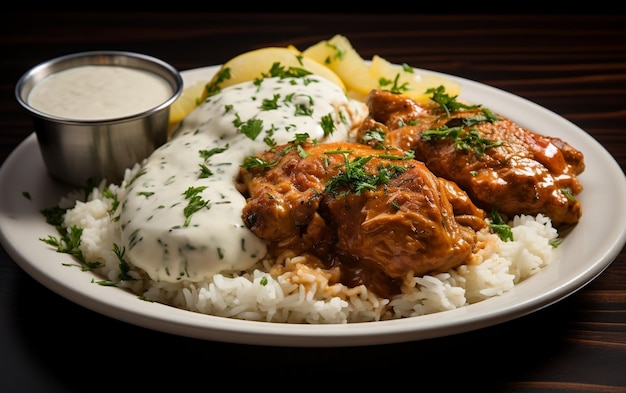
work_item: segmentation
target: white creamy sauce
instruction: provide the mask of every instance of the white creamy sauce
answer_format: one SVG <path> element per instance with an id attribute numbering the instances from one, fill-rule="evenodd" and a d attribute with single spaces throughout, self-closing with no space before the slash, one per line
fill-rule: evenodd
<path id="1" fill-rule="evenodd" d="M 247 269 L 266 255 L 266 244 L 246 227 L 240 215 L 246 202 L 233 183 L 245 158 L 267 150 L 269 138 L 278 144 L 294 141 L 297 134 L 307 133 L 310 138 L 320 141 L 346 140 L 353 123 L 364 119 L 367 110 L 363 103 L 348 99 L 341 89 L 327 80 L 313 76 L 303 78 L 265 78 L 259 86 L 249 82 L 225 88 L 222 92 L 209 98 L 185 119 L 172 139 L 158 149 L 145 161 L 139 174 L 128 186 L 122 202 L 121 225 L 126 255 L 133 264 L 143 269 L 155 280 L 173 282 L 180 280 L 200 281 L 221 272 Z M 184 209 L 190 205 L 190 199 L 184 195 L 190 188 L 196 190 L 190 197 L 195 196 L 198 202 L 208 202 L 207 206 L 187 216 Z M 335 131 L 326 136 L 321 122 L 331 116 Z M 253 122 L 263 130 L 255 137 L 247 131 Z M 188 227 L 184 225 L 186 218 L 190 219 Z M 201 176 L 202 172 L 211 174 L 205 177 Z"/>
<path id="2" fill-rule="evenodd" d="M 57 72 L 48 76 L 36 84 L 30 92 L 27 100 L 30 105 L 41 112 L 51 115 L 68 119 L 81 120 L 98 120 L 120 118 L 144 112 L 161 104 L 172 96 L 172 88 L 165 79 L 154 73 L 142 70 L 118 66 L 96 65 L 92 66 L 80 66 Z"/>

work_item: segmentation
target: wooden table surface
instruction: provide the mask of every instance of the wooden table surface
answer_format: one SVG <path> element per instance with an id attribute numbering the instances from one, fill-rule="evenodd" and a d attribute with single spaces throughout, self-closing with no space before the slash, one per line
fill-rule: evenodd
<path id="1" fill-rule="evenodd" d="M 567 391 L 626 392 L 626 251 L 622 250 L 612 264 L 595 280 L 561 301 L 529 315 L 487 328 L 445 337 L 412 342 L 360 347 L 322 348 L 288 348 L 212 342 L 173 335 L 121 322 L 76 305 L 46 288 L 22 271 L 4 250 L 0 248 L 0 392 L 77 392 L 114 390 L 142 386 L 144 391 L 162 387 L 168 381 L 190 391 L 200 388 L 210 392 L 217 380 L 235 387 L 240 380 L 251 389 L 276 388 L 317 388 L 413 385 L 416 391 L 437 383 L 448 391 L 471 388 L 486 392 Z M 292 44 L 301 49 L 339 33 L 345 35 L 366 60 L 377 54 L 393 62 L 448 73 L 497 87 L 532 101 L 568 119 L 597 139 L 624 169 L 626 165 L 626 15 L 454 15 L 369 14 L 173 13 L 3 13 L 0 18 L 2 56 L 0 62 L 0 164 L 32 132 L 31 121 L 14 99 L 14 84 L 27 69 L 50 58 L 79 51 L 106 49 L 135 51 L 161 58 L 181 70 L 223 63 L 236 55 L 255 48 Z"/>

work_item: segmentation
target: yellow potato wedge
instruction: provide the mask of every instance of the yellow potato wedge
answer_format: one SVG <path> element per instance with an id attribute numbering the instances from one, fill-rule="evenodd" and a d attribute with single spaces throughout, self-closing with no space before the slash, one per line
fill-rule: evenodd
<path id="1" fill-rule="evenodd" d="M 336 73 L 342 80 L 345 85 L 347 93 L 354 98 L 360 99 L 364 97 L 371 89 L 376 87 L 376 80 L 371 76 L 368 65 L 360 55 L 353 47 L 350 41 L 344 35 L 335 35 L 329 40 L 323 40 L 313 45 L 302 51 L 304 56 L 325 65 Z"/>
<path id="2" fill-rule="evenodd" d="M 340 87 L 345 90 L 344 84 L 340 77 L 328 67 L 310 58 L 305 57 L 293 46 L 287 47 L 268 47 L 246 52 L 235 57 L 225 63 L 210 82 L 210 84 L 218 84 L 219 88 L 223 88 L 240 83 L 260 79 L 267 75 L 275 63 L 279 63 L 282 67 L 287 68 L 292 67 L 305 69 L 313 74 L 326 78 Z M 220 80 L 221 71 L 228 70 L 228 78 L 223 78 Z"/>

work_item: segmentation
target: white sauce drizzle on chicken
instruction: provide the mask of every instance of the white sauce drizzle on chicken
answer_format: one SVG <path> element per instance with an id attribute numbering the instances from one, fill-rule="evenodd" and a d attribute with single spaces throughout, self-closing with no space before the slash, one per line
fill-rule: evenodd
<path id="1" fill-rule="evenodd" d="M 245 157 L 262 152 L 274 144 L 282 144 L 294 140 L 297 134 L 307 133 L 311 139 L 322 141 L 347 140 L 349 131 L 368 114 L 363 103 L 348 99 L 341 89 L 327 80 L 312 75 L 302 78 L 266 78 L 260 84 L 252 82 L 232 86 L 209 98 L 186 118 L 170 141 L 155 151 L 146 161 L 135 178 L 129 181 L 125 196 L 121 199 L 122 209 L 120 220 L 126 256 L 138 267 L 146 271 L 152 279 L 170 282 L 182 280 L 200 281 L 221 272 L 244 270 L 258 262 L 266 253 L 266 244 L 249 230 L 242 221 L 241 212 L 246 200 L 236 188 L 234 180 Z"/>

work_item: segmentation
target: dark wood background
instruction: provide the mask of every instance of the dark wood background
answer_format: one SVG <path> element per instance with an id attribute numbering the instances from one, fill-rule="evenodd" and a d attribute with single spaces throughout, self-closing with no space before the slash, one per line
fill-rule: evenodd
<path id="1" fill-rule="evenodd" d="M 396 390 L 412 384 L 417 391 L 437 385 L 446 391 L 464 390 L 520 392 L 559 391 L 626 392 L 626 253 L 624 249 L 603 274 L 571 296 L 549 307 L 513 321 L 467 333 L 435 339 L 398 344 L 350 348 L 280 348 L 211 342 L 175 336 L 123 323 L 82 308 L 48 290 L 29 277 L 0 248 L 0 392 L 75 392 L 119 390 L 123 388 L 161 389 L 167 381 L 182 390 L 233 388 L 242 384 L 249 389 L 357 388 L 379 386 Z M 182 70 L 222 63 L 243 52 L 260 47 L 294 45 L 301 49 L 337 34 L 345 34 L 365 59 L 377 54 L 391 61 L 452 74 L 500 88 L 540 104 L 573 122 L 597 139 L 622 167 L 626 169 L 626 16 L 617 14 L 597 15 L 497 15 L 268 13 L 4 13 L 0 17 L 0 163 L 32 132 L 30 120 L 18 105 L 12 92 L 19 77 L 31 67 L 49 58 L 80 51 L 106 49 L 137 51 L 160 58 Z"/>

